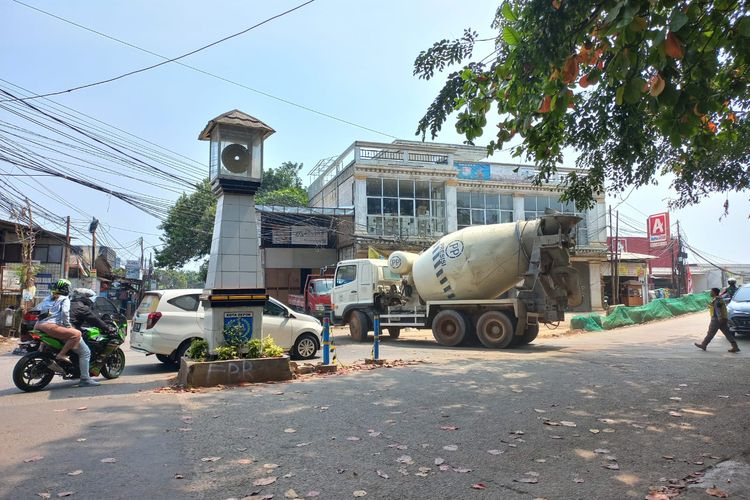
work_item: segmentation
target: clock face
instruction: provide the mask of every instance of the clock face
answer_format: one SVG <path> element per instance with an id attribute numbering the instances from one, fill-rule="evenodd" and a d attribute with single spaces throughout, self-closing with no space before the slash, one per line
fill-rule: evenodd
<path id="1" fill-rule="evenodd" d="M 239 174 L 246 172 L 250 168 L 251 160 L 251 155 L 249 150 L 243 144 L 233 143 L 224 147 L 221 153 L 221 160 L 222 166 L 232 173 Z"/>

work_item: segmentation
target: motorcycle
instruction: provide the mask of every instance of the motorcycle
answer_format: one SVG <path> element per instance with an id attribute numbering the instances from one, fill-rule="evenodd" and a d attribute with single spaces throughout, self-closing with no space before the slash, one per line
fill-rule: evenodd
<path id="1" fill-rule="evenodd" d="M 63 346 L 63 342 L 37 330 L 31 332 L 32 338 L 40 343 L 38 350 L 31 352 L 20 359 L 13 370 L 13 381 L 18 388 L 26 392 L 32 392 L 41 390 L 49 384 L 55 375 L 60 375 L 64 380 L 80 379 L 80 373 L 77 353 L 69 352 L 70 362 L 61 361 L 55 358 Z M 125 325 L 118 325 L 109 318 L 103 320 L 112 327 L 106 332 L 97 327 L 83 327 L 81 339 L 91 349 L 90 372 L 91 377 L 101 375 L 108 379 L 118 378 L 122 373 L 125 367 L 125 354 L 119 346 L 124 343 L 127 333 Z"/>

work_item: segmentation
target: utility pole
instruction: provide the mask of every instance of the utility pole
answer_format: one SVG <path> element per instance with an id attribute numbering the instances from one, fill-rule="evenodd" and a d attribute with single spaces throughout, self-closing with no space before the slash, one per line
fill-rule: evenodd
<path id="1" fill-rule="evenodd" d="M 96 232 L 98 225 L 99 221 L 94 216 L 93 219 L 89 226 L 89 231 L 92 235 L 92 246 L 91 267 L 92 271 L 96 272 L 96 267 L 95 263 L 96 259 Z"/>
<path id="2" fill-rule="evenodd" d="M 140 261 L 140 268 L 142 272 L 144 268 L 144 242 L 143 237 L 140 237 L 140 248 L 141 252 Z"/>
<path id="3" fill-rule="evenodd" d="M 619 259 L 620 255 L 619 248 L 619 211 L 616 212 L 615 233 L 615 304 L 620 304 L 619 295 L 620 290 L 619 287 Z"/>
<path id="4" fill-rule="evenodd" d="M 67 279 L 69 275 L 69 269 L 70 247 L 70 216 L 66 216 L 66 238 L 64 250 L 63 277 L 65 279 Z"/>
<path id="5" fill-rule="evenodd" d="M 17 222 L 15 226 L 16 233 L 21 245 L 22 270 L 19 277 L 21 279 L 23 290 L 30 291 L 34 283 L 34 279 L 35 269 L 33 263 L 33 251 L 35 243 L 35 235 L 33 227 L 33 217 L 30 203 L 27 198 L 25 201 L 26 206 L 20 209 L 17 215 Z M 24 313 L 28 310 L 28 301 L 22 300 L 21 307 Z"/>
<path id="6" fill-rule="evenodd" d="M 614 227 L 612 223 L 612 208 L 610 205 L 609 210 L 609 221 L 610 243 L 610 271 L 611 269 L 610 278 L 610 305 L 615 305 L 615 255 L 614 257 L 615 250 L 615 246 L 617 243 L 614 236 Z"/>
<path id="7" fill-rule="evenodd" d="M 680 229 L 679 219 L 676 223 L 678 239 L 678 244 L 677 249 L 678 253 L 677 260 L 677 293 L 678 297 L 682 295 L 683 287 L 683 282 L 685 274 L 683 264 L 683 250 Z"/>

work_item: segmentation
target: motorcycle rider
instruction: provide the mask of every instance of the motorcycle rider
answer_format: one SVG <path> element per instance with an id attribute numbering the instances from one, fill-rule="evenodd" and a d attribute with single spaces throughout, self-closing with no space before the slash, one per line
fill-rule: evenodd
<path id="1" fill-rule="evenodd" d="M 60 279 L 50 288 L 51 294 L 39 306 L 42 313 L 34 328 L 52 337 L 65 342 L 63 347 L 56 357 L 59 361 L 70 362 L 67 353 L 72 350 L 77 353 L 79 358 L 80 380 L 79 386 L 83 387 L 102 385 L 90 377 L 89 370 L 89 364 L 91 353 L 87 345 L 81 339 L 81 332 L 72 327 L 70 320 L 70 301 L 69 297 L 71 284 L 68 280 Z"/>
<path id="2" fill-rule="evenodd" d="M 85 326 L 92 326 L 97 327 L 103 332 L 110 332 L 113 327 L 105 322 L 91 309 L 94 305 L 93 301 L 97 294 L 93 290 L 85 288 L 77 288 L 72 291 L 70 298 L 71 303 L 70 310 L 71 322 L 74 328 L 80 329 Z"/>

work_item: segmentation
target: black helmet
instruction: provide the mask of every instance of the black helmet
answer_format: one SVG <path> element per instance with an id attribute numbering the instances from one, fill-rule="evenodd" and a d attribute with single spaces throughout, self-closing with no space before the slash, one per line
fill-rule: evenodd
<path id="1" fill-rule="evenodd" d="M 65 279 L 59 279 L 56 283 L 52 285 L 50 289 L 52 293 L 68 296 L 70 292 L 71 282 Z"/>

